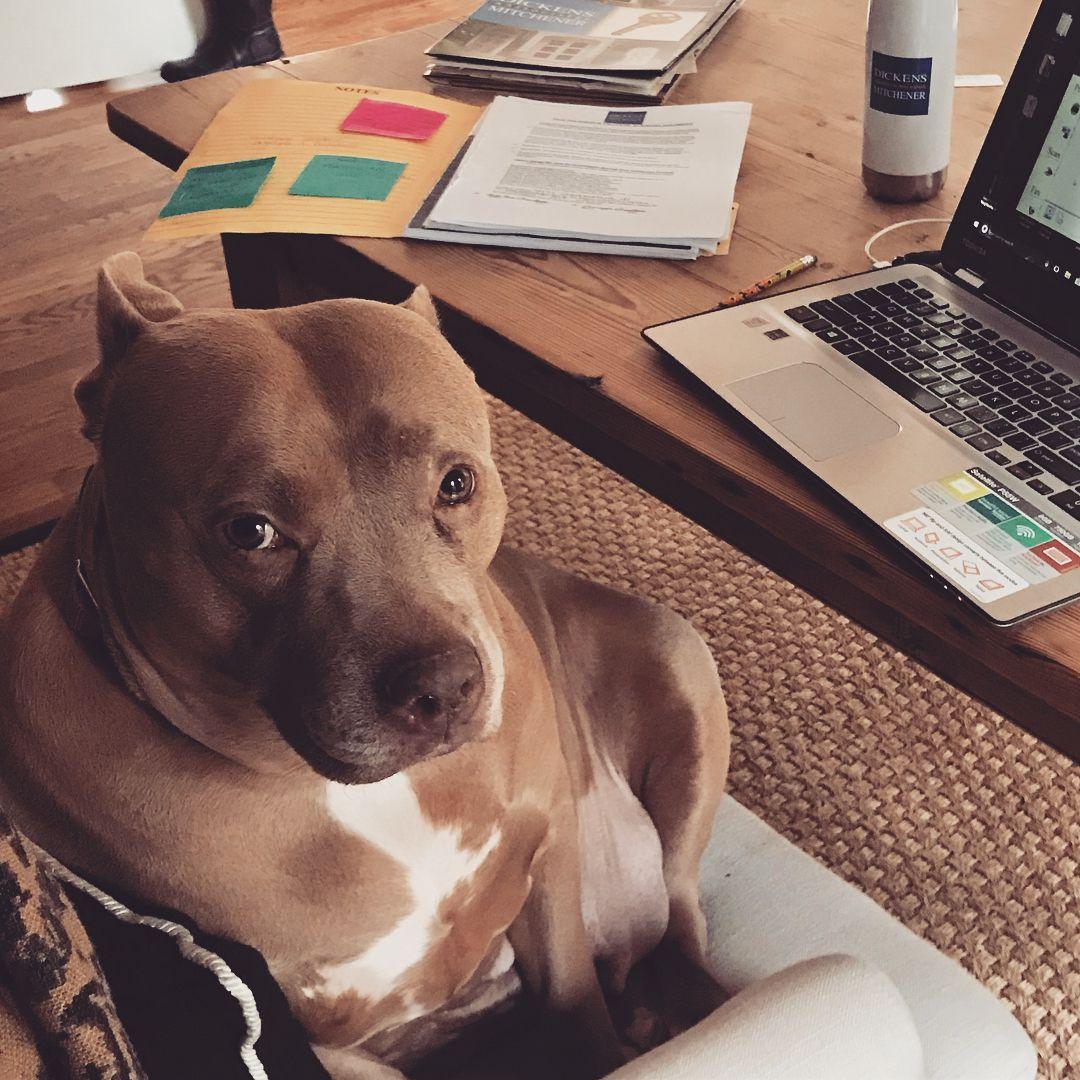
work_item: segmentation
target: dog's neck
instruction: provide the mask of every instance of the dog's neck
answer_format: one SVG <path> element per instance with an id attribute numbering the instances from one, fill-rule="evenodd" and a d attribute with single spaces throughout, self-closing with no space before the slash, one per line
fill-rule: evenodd
<path id="1" fill-rule="evenodd" d="M 181 699 L 149 657 L 144 654 L 124 615 L 104 498 L 104 475 L 99 463 L 87 472 L 75 507 L 70 556 L 70 578 L 60 607 L 62 617 L 91 659 L 117 687 L 160 724 L 235 763 L 252 767 L 252 763 L 235 756 L 227 746 L 207 742 L 191 734 L 200 728 L 194 711 L 200 708 Z M 269 770 L 281 771 L 276 758 Z"/>
<path id="2" fill-rule="evenodd" d="M 76 503 L 73 547 L 74 551 L 71 580 L 61 605 L 61 613 L 68 627 L 86 646 L 98 663 L 108 666 L 127 692 L 144 707 L 152 707 L 112 626 L 107 604 L 105 561 L 108 557 L 107 540 L 103 535 L 103 510 L 101 472 L 97 466 L 91 466 L 85 474 Z"/>

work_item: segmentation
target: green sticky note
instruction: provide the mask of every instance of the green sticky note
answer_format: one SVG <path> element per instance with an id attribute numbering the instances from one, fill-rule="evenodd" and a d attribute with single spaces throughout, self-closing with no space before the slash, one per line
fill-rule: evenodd
<path id="1" fill-rule="evenodd" d="M 386 199 L 406 167 L 406 163 L 369 158 L 339 155 L 314 155 L 289 190 L 290 195 L 346 198 L 381 201 Z"/>
<path id="2" fill-rule="evenodd" d="M 247 207 L 251 205 L 274 165 L 277 158 L 268 157 L 192 168 L 187 172 L 160 213 L 162 218 L 218 209 Z"/>

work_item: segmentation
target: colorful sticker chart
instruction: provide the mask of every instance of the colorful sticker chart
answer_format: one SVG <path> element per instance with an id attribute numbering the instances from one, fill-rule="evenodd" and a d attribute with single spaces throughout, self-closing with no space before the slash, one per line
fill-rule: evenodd
<path id="1" fill-rule="evenodd" d="M 987 603 L 1080 568 L 1080 538 L 1069 528 L 1037 508 L 1016 491 L 979 469 L 970 469 L 915 488 L 912 492 L 919 504 L 910 511 L 883 522 L 886 528 L 913 550 L 924 556 L 965 593 Z"/>
<path id="2" fill-rule="evenodd" d="M 471 133 L 482 112 L 480 108 L 418 92 L 354 85 L 319 83 L 285 78 L 257 80 L 242 87 L 209 124 L 185 161 L 169 210 L 152 223 L 146 237 L 156 240 L 222 233 L 307 233 L 370 237 L 400 237 Z M 426 139 L 398 137 L 391 143 L 385 135 L 342 130 L 342 122 L 365 101 L 436 113 L 442 118 Z M 414 115 L 403 121 L 396 110 L 375 109 L 386 126 L 418 123 Z M 258 161 L 271 162 L 259 186 L 254 186 L 254 171 L 247 164 Z M 374 164 L 354 165 L 357 160 Z"/>
<path id="3" fill-rule="evenodd" d="M 325 197 L 384 201 L 390 194 L 406 167 L 405 163 L 371 158 L 320 154 L 313 157 L 290 188 L 289 193 L 294 196 Z"/>
<path id="4" fill-rule="evenodd" d="M 250 206 L 273 168 L 275 161 L 274 156 L 255 159 L 190 168 L 159 215 L 164 218 L 219 209 L 241 208 Z"/>
<path id="5" fill-rule="evenodd" d="M 407 140 L 423 141 L 435 134 L 447 118 L 446 112 L 402 103 L 365 97 L 349 114 L 342 123 L 341 130 L 345 132 L 363 133 Z"/>

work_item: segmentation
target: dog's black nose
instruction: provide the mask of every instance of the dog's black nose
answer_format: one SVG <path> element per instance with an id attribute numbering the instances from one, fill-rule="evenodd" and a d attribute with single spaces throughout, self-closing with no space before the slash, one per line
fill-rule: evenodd
<path id="1" fill-rule="evenodd" d="M 483 671 L 476 650 L 470 645 L 462 645 L 419 656 L 413 655 L 391 661 L 384 667 L 380 681 L 380 695 L 392 717 L 410 729 L 444 726 L 446 734 L 471 718 L 477 706 L 483 687 Z"/>

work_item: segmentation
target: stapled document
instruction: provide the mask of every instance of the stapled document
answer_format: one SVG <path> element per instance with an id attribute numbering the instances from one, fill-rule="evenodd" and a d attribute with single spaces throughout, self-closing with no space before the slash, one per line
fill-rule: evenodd
<path id="1" fill-rule="evenodd" d="M 438 198 L 405 234 L 447 240 L 446 233 L 467 233 L 474 243 L 485 243 L 484 236 L 515 237 L 521 246 L 545 247 L 544 239 L 587 245 L 577 250 L 597 250 L 597 245 L 644 247 L 648 253 L 692 258 L 703 252 L 713 252 L 730 234 L 735 187 L 750 119 L 751 105 L 740 102 L 625 109 L 555 103 L 500 97 L 489 107 L 472 140 Z"/>

